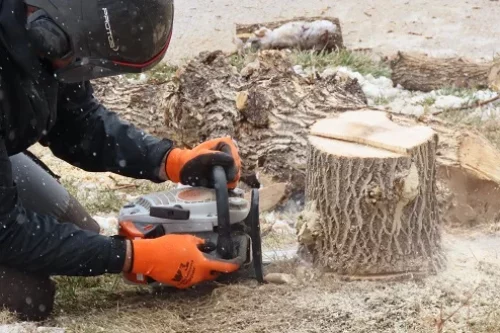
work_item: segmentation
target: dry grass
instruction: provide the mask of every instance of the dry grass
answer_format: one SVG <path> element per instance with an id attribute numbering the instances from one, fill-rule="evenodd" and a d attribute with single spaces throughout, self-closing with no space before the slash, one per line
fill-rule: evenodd
<path id="1" fill-rule="evenodd" d="M 437 117 L 451 123 L 466 126 L 479 132 L 487 138 L 494 145 L 500 150 L 500 108 L 498 107 L 489 109 L 485 108 L 479 111 L 473 109 L 469 110 L 464 110 L 448 111 L 441 114 Z"/>
<path id="2" fill-rule="evenodd" d="M 16 320 L 12 313 L 11 313 L 7 311 L 0 311 L 0 325 L 11 324 L 15 322 Z"/>

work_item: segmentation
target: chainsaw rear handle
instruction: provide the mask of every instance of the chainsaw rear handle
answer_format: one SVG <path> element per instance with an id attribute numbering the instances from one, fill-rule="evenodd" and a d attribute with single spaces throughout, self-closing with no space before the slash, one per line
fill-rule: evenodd
<path id="1" fill-rule="evenodd" d="M 218 230 L 217 253 L 224 259 L 233 259 L 233 243 L 231 237 L 231 233 L 229 209 L 229 196 L 227 186 L 227 179 L 225 171 L 222 166 L 215 166 L 213 169 L 213 179 L 216 198 L 217 215 L 218 223 Z"/>

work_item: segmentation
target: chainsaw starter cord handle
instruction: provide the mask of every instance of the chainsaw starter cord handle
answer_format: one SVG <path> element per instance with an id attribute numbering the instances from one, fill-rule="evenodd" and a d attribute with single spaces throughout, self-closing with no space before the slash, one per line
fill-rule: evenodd
<path id="1" fill-rule="evenodd" d="M 216 198 L 217 215 L 218 223 L 218 232 L 217 251 L 223 259 L 233 259 L 233 243 L 231 237 L 230 219 L 229 210 L 229 196 L 227 186 L 227 180 L 225 171 L 222 166 L 215 166 L 213 169 L 213 179 Z"/>

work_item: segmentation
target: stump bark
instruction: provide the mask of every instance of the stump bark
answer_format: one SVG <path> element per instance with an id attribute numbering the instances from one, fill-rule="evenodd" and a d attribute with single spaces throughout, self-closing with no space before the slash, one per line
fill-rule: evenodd
<path id="1" fill-rule="evenodd" d="M 431 128 L 423 126 L 403 127 L 392 122 L 384 112 L 370 111 L 352 111 L 339 116 L 318 121 L 311 129 L 308 144 L 306 191 L 307 210 L 314 213 L 300 227 L 299 240 L 309 251 L 316 265 L 340 275 L 361 276 L 413 274 L 426 274 L 435 272 L 442 267 L 444 258 L 441 250 L 440 223 L 436 194 L 436 165 L 437 135 Z"/>
<path id="2" fill-rule="evenodd" d="M 396 58 L 391 62 L 392 74 L 392 79 L 395 84 L 399 84 L 406 89 L 410 90 L 427 92 L 438 89 L 450 87 L 480 89 L 485 89 L 498 83 L 498 66 L 494 68 L 495 63 L 489 62 L 475 62 L 461 58 L 433 58 L 422 54 L 414 53 L 407 53 L 399 52 Z"/>

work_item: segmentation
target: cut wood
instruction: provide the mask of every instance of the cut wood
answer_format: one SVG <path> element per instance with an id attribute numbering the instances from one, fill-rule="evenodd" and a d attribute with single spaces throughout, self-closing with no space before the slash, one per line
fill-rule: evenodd
<path id="1" fill-rule="evenodd" d="M 296 17 L 296 18 L 278 21 L 266 22 L 251 24 L 236 24 L 236 37 L 243 45 L 260 49 L 288 49 L 311 50 L 324 50 L 328 51 L 339 50 L 344 48 L 341 26 L 338 18 L 328 17 Z"/>
<path id="2" fill-rule="evenodd" d="M 348 112 L 336 118 L 330 118 L 319 121 L 312 126 L 310 132 L 311 135 L 356 142 L 362 144 L 383 149 L 401 154 L 408 154 L 414 149 L 416 143 L 423 144 L 427 141 L 432 132 L 431 128 L 423 126 L 403 127 L 392 122 L 389 118 L 387 112 L 369 112 L 367 118 L 359 118 L 360 113 L 354 112 Z"/>
<path id="3" fill-rule="evenodd" d="M 259 189 L 259 211 L 263 212 L 271 210 L 281 203 L 286 196 L 287 183 L 276 183 L 271 185 L 263 187 L 262 189 Z M 246 200 L 251 200 L 251 192 L 247 192 L 245 195 Z"/>
<path id="4" fill-rule="evenodd" d="M 301 234 L 307 229 L 313 230 L 310 242 L 305 245 L 312 255 L 313 262 L 324 269 L 343 275 L 363 275 L 435 272 L 442 267 L 444 258 L 441 250 L 440 219 L 437 206 L 436 189 L 436 164 L 437 134 L 429 128 L 421 126 L 406 128 L 391 122 L 387 114 L 376 111 L 354 111 L 342 114 L 337 117 L 318 121 L 317 127 L 330 128 L 330 133 L 319 136 L 311 134 L 308 138 L 308 153 L 306 191 L 306 201 L 310 209 L 317 211 L 316 218 L 302 225 Z M 364 128 L 354 134 L 349 131 L 353 128 Z M 392 137 L 393 144 L 387 145 L 386 137 Z M 369 127 L 370 122 L 375 125 L 372 131 Z M 397 147 L 398 142 L 404 143 L 402 148 Z"/>
<path id="5" fill-rule="evenodd" d="M 398 52 L 397 56 L 391 63 L 393 83 L 401 85 L 404 89 L 427 92 L 438 89 L 451 87 L 481 89 L 485 89 L 496 85 L 499 77 L 494 62 L 476 62 L 461 58 L 437 58 L 429 57 L 423 54 Z"/>

